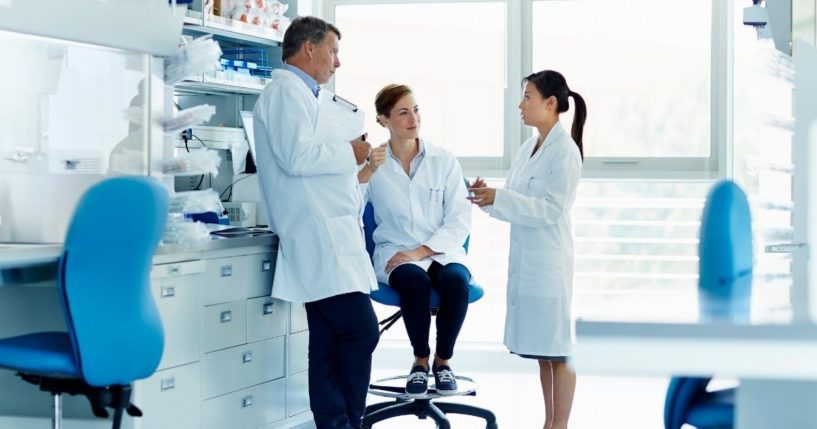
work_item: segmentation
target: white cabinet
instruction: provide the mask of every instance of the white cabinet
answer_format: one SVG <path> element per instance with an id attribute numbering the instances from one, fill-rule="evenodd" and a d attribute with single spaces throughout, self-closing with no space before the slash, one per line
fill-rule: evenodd
<path id="1" fill-rule="evenodd" d="M 269 298 L 276 255 L 269 246 L 254 246 L 190 254 L 166 255 L 154 267 L 151 274 L 151 287 L 165 330 L 165 350 L 159 369 L 153 376 L 134 384 L 134 403 L 144 411 L 145 417 L 125 420 L 132 428 L 226 428 L 254 429 L 273 425 L 277 428 L 287 428 L 302 424 L 309 416 L 307 361 L 308 334 L 303 304 L 294 305 L 291 313 L 289 303 Z"/>

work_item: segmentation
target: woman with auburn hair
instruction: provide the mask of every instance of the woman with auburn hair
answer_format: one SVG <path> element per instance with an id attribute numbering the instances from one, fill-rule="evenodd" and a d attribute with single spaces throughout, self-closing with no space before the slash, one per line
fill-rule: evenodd
<path id="1" fill-rule="evenodd" d="M 377 95 L 375 103 L 378 123 L 389 130 L 389 141 L 373 150 L 369 164 L 360 171 L 359 180 L 365 187 L 366 199 L 373 204 L 376 225 L 372 236 L 376 246 L 373 255 L 375 272 L 380 282 L 387 283 L 399 293 L 402 313 L 413 350 L 414 359 L 406 385 L 406 393 L 411 397 L 422 397 L 427 393 L 429 368 L 433 372 L 437 391 L 443 396 L 457 393 L 457 384 L 449 362 L 468 307 L 468 287 L 471 277 L 463 245 L 470 232 L 471 210 L 460 166 L 453 154 L 420 138 L 421 114 L 411 88 L 404 85 L 385 86 Z M 435 355 L 430 367 L 431 351 L 429 345 L 430 314 L 429 307 L 432 287 L 439 293 L 440 303 L 436 319 L 437 333 Z"/>

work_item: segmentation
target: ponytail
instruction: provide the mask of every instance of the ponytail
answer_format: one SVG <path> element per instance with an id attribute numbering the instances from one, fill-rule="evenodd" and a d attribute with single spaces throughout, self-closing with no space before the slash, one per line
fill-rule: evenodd
<path id="1" fill-rule="evenodd" d="M 574 117 L 571 132 L 571 136 L 576 143 L 580 153 L 581 159 L 584 160 L 583 149 L 583 132 L 587 114 L 586 104 L 582 96 L 577 93 L 570 90 L 563 75 L 558 72 L 550 70 L 544 70 L 529 75 L 523 79 L 523 82 L 529 82 L 533 84 L 541 95 L 545 98 L 553 96 L 556 97 L 558 108 L 558 113 L 563 113 L 569 110 L 569 97 L 573 98 L 576 104 Z"/>
<path id="2" fill-rule="evenodd" d="M 569 91 L 569 96 L 573 98 L 575 103 L 575 110 L 571 132 L 571 136 L 578 146 L 582 160 L 584 160 L 583 147 L 583 132 L 587 114 L 586 103 L 581 95 L 573 91 Z"/>

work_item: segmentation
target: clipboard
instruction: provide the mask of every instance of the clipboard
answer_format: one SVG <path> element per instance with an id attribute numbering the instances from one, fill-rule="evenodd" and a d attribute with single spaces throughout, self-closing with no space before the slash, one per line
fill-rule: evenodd
<path id="1" fill-rule="evenodd" d="M 327 90 L 322 90 L 319 102 L 319 109 L 318 120 L 315 131 L 315 137 L 317 141 L 324 144 L 341 143 L 345 144 L 360 137 L 363 133 L 365 114 L 358 106 L 343 98 Z"/>
<path id="2" fill-rule="evenodd" d="M 358 112 L 358 107 L 354 104 L 350 102 L 342 97 L 338 96 L 337 94 L 333 94 L 332 99 L 332 101 L 339 103 L 339 104 L 348 108 L 353 112 L 356 113 Z"/>

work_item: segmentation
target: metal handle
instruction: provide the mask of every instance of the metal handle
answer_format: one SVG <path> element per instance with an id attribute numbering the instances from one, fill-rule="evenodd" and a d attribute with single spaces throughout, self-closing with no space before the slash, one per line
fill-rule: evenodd
<path id="1" fill-rule="evenodd" d="M 268 315 L 273 313 L 274 307 L 274 303 L 265 303 L 263 306 L 263 315 Z"/>
<path id="2" fill-rule="evenodd" d="M 160 388 L 162 392 L 163 391 L 170 390 L 175 388 L 175 377 L 170 377 L 172 378 L 161 379 L 161 384 Z"/>
<path id="3" fill-rule="evenodd" d="M 243 398 L 242 399 L 242 405 L 241 403 L 242 408 L 246 408 L 253 405 L 253 397 L 254 396 L 250 395 Z"/>
<path id="4" fill-rule="evenodd" d="M 225 266 L 221 266 L 220 273 L 221 277 L 231 277 L 232 275 L 232 265 L 223 265 Z"/>
<path id="5" fill-rule="evenodd" d="M 252 351 L 247 351 L 249 352 L 244 352 L 242 355 L 242 362 L 244 363 L 248 363 L 252 362 L 253 358 L 253 354 Z"/>
<path id="6" fill-rule="evenodd" d="M 264 272 L 270 271 L 272 267 L 271 266 L 271 260 L 263 260 L 261 266 L 261 271 Z"/>
<path id="7" fill-rule="evenodd" d="M 222 311 L 220 315 L 220 319 L 221 323 L 226 323 L 231 321 L 232 319 L 232 312 L 230 311 Z"/>
<path id="8" fill-rule="evenodd" d="M 798 250 L 807 246 L 807 243 L 784 243 L 780 244 L 773 244 L 765 246 L 766 253 L 792 253 Z"/>
<path id="9" fill-rule="evenodd" d="M 171 286 L 161 287 L 161 297 L 164 298 L 174 297 L 175 295 L 175 287 Z"/>
<path id="10" fill-rule="evenodd" d="M 168 274 L 177 274 L 180 272 L 180 268 L 178 266 L 172 265 L 174 266 L 169 266 L 167 270 Z"/>

